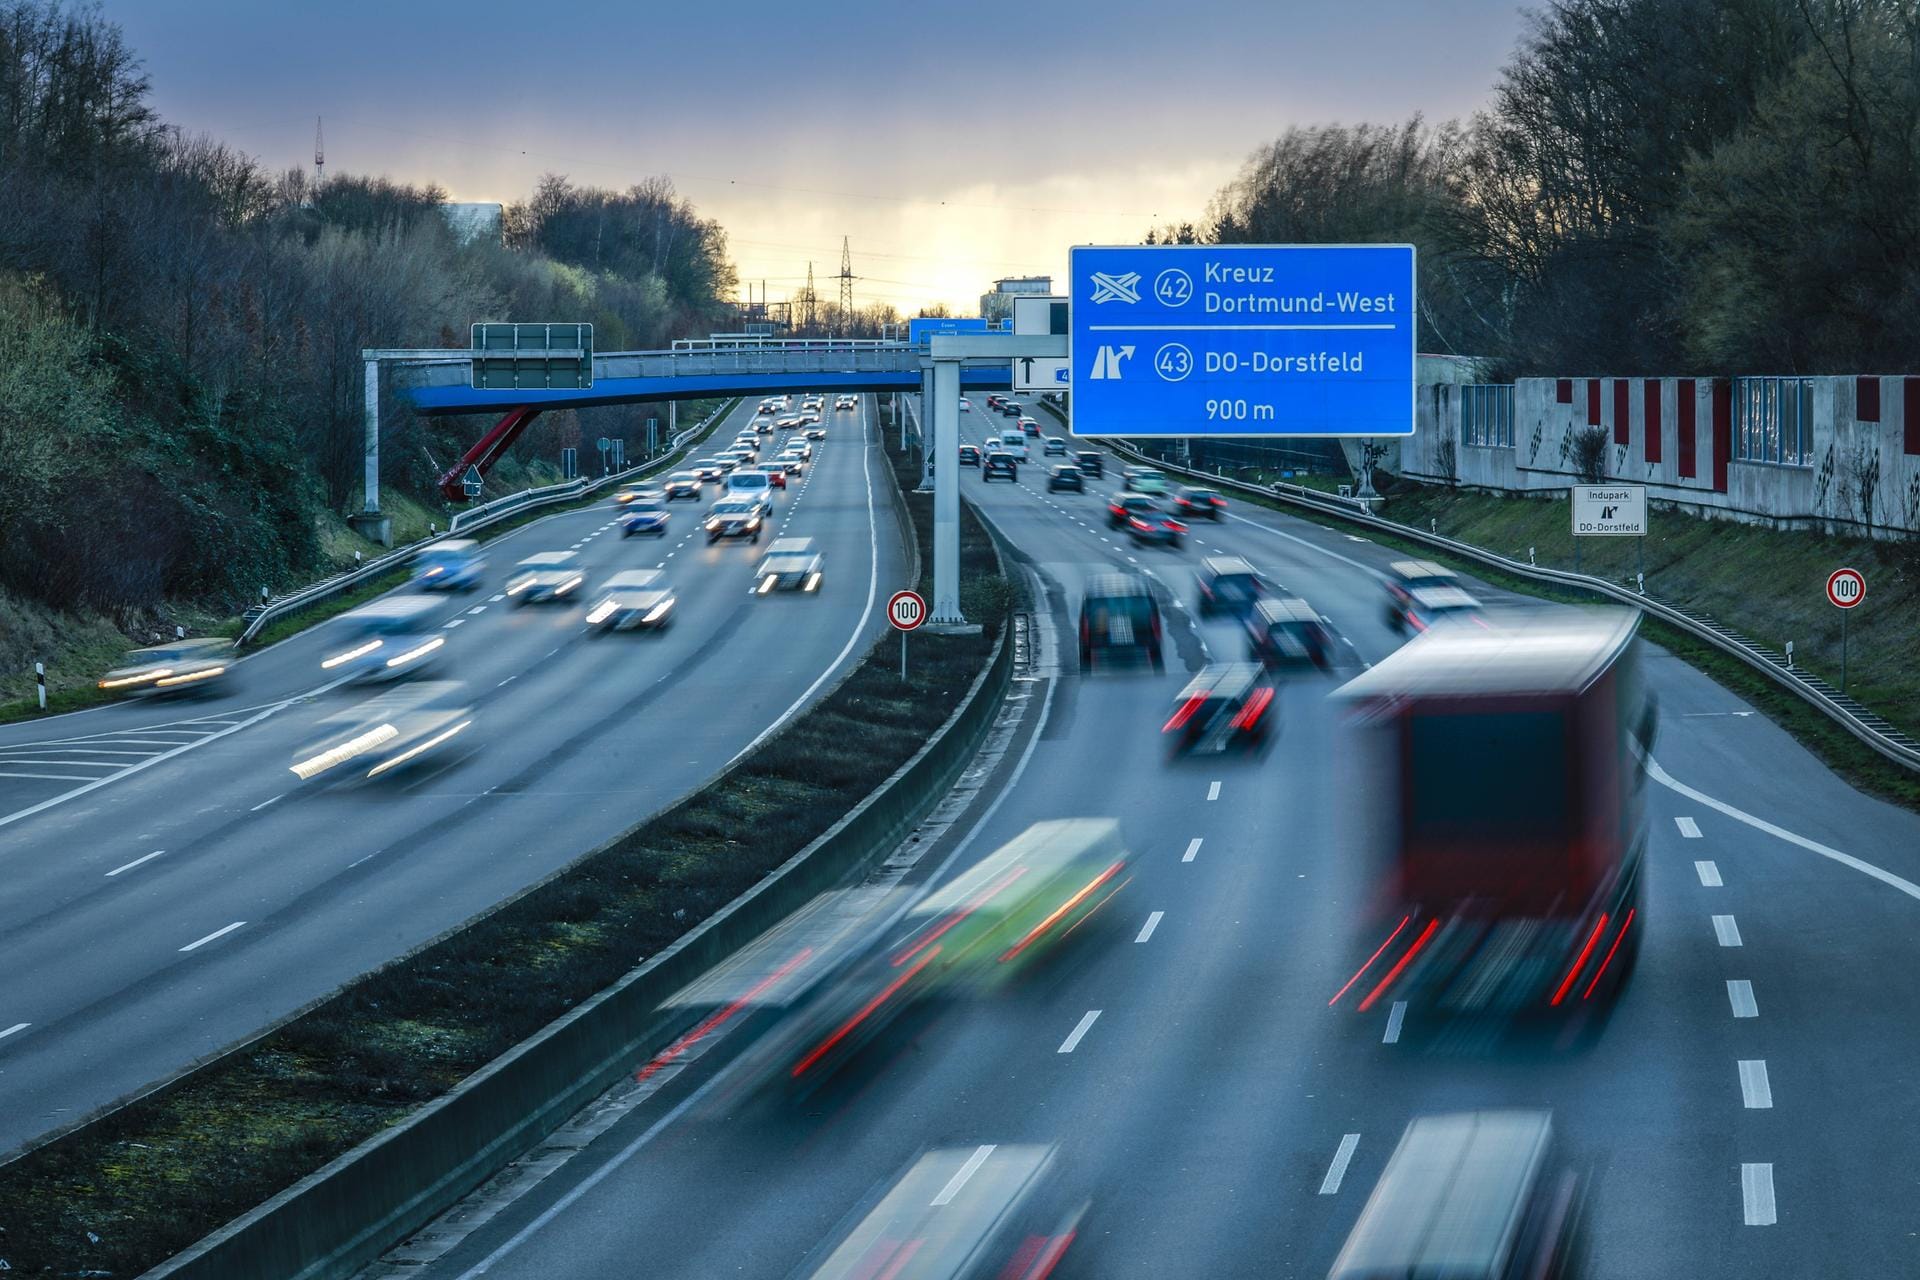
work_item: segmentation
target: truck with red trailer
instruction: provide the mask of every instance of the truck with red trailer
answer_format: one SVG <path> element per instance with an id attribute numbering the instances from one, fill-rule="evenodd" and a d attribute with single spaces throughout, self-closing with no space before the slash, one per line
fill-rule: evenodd
<path id="1" fill-rule="evenodd" d="M 1329 1002 L 1366 1011 L 1388 1000 L 1439 1013 L 1517 1015 L 1592 1007 L 1615 996 L 1630 972 L 1642 930 L 1642 869 L 1647 839 L 1643 792 L 1656 715 L 1639 669 L 1636 610 L 1540 610 L 1424 634 L 1340 689 L 1362 802 L 1352 808 L 1373 883 L 1353 974 Z"/>

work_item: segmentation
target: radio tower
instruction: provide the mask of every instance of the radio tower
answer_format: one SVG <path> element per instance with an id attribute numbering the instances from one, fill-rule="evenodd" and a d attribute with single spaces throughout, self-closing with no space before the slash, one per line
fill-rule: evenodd
<path id="1" fill-rule="evenodd" d="M 816 323 L 816 292 L 813 265 L 809 260 L 807 281 L 804 297 L 804 318 L 805 336 L 811 337 Z"/>
<path id="2" fill-rule="evenodd" d="M 324 162 L 324 149 L 321 117 L 317 116 L 314 155 L 315 177 L 315 187 L 320 186 L 323 178 Z"/>
<path id="3" fill-rule="evenodd" d="M 852 289 L 854 277 L 851 268 L 849 241 L 844 235 L 841 268 L 839 274 L 839 312 L 842 336 L 846 335 L 850 330 L 853 316 L 853 293 Z"/>

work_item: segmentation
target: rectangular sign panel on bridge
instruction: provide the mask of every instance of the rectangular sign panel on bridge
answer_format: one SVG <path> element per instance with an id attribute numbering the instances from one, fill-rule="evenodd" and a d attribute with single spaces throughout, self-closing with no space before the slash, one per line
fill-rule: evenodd
<path id="1" fill-rule="evenodd" d="M 1411 436 L 1414 430 L 1415 254 L 1412 245 L 1076 246 L 1070 252 L 1071 300 L 1070 355 L 1072 431 L 1079 436 Z"/>

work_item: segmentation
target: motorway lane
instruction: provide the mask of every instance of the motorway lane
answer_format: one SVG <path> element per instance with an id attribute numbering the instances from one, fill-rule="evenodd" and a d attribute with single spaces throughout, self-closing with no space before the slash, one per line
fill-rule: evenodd
<path id="1" fill-rule="evenodd" d="M 1064 1189 L 1094 1202 L 1061 1275 L 1323 1275 L 1406 1121 L 1434 1109 L 1519 1105 L 1552 1107 L 1569 1149 L 1592 1169 L 1592 1276 L 1883 1276 L 1914 1271 L 1912 1220 L 1915 1010 L 1899 979 L 1920 900 L 1666 786 L 1649 786 L 1651 839 L 1644 952 L 1614 1018 L 1575 1045 L 1405 1023 L 1392 1044 L 1390 1013 L 1331 1014 L 1325 1002 L 1346 978 L 1348 930 L 1362 886 L 1342 847 L 1338 809 L 1368 802 L 1333 770 L 1335 723 L 1315 679 L 1286 690 L 1280 741 L 1262 762 L 1163 763 L 1154 732 L 1202 636 L 1220 657 L 1236 656 L 1231 627 L 1169 614 L 1177 645 L 1163 678 L 1135 672 L 1060 675 L 1031 761 L 969 851 L 977 857 L 1042 817 L 1117 816 L 1137 859 L 1109 926 L 1029 988 L 932 1017 L 877 1044 L 839 1090 L 800 1106 L 692 1107 L 727 1069 L 719 1052 L 426 1270 L 435 1276 L 609 1274 L 647 1260 L 656 1274 L 782 1275 L 824 1243 L 840 1216 L 927 1146 L 1056 1141 Z M 1702 795 L 1920 880 L 1920 819 L 1853 794 L 1782 733 L 1690 668 L 1655 651 L 1647 670 L 1665 713 L 1657 757 Z M 1298 519 L 1248 511 L 1201 536 L 1212 548 L 1246 555 L 1324 609 L 1370 662 L 1393 648 L 1369 574 L 1390 553 Z M 1198 551 L 1138 553 L 1042 501 L 1031 466 L 1018 484 L 967 488 L 1049 583 L 1054 633 L 1064 637 L 1086 575 L 1139 560 L 1186 600 Z M 1727 982 L 1751 982 L 1759 1016 L 1734 1017 Z M 1069 1054 L 1064 1042 L 1093 1009 L 1100 1013 Z"/>
<path id="2" fill-rule="evenodd" d="M 449 602 L 456 617 L 444 673 L 467 682 L 476 711 L 473 746 L 459 759 L 375 786 L 300 787 L 285 767 L 316 734 L 314 722 L 363 696 L 351 688 L 293 701 L 259 722 L 0 830 L 0 973 L 0 1030 L 28 1024 L 0 1040 L 1 1151 L 237 1039 L 502 899 L 694 788 L 817 690 L 884 625 L 874 593 L 906 574 L 882 463 L 865 445 L 862 411 L 831 414 L 812 466 L 776 499 L 773 533 L 813 536 L 828 560 L 820 594 L 753 597 L 751 567 L 766 545 L 706 544 L 696 524 L 704 503 L 677 503 L 668 539 L 622 539 L 606 506 L 548 521 L 491 547 L 487 589 Z M 580 605 L 510 607 L 497 588 L 520 555 L 578 544 L 592 581 L 618 568 L 664 565 L 681 596 L 675 623 L 663 632 L 586 637 Z M 313 686 L 329 626 L 269 649 L 283 690 Z M 189 952 L 181 948 L 239 921 L 245 924 Z"/>

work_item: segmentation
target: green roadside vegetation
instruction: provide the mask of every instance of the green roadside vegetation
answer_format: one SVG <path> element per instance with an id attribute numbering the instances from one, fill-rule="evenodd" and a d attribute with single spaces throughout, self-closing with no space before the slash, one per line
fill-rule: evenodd
<path id="1" fill-rule="evenodd" d="M 944 722 L 990 659 L 1013 600 L 985 528 L 963 507 L 962 603 L 984 632 L 971 636 L 916 636 L 908 679 L 900 678 L 894 637 L 879 639 L 840 685 L 725 775 L 450 935 L 363 978 L 276 1030 L 143 1100 L 0 1167 L 0 1236 L 7 1261 L 18 1274 L 139 1274 L 405 1116 L 662 949 L 820 835 L 920 748 L 931 728 Z M 922 545 L 930 545 L 931 497 L 906 495 Z M 911 464 L 887 449 L 905 486 L 919 476 Z M 866 584 L 829 579 L 828 591 L 857 592 Z"/>
<path id="2" fill-rule="evenodd" d="M 213 616 L 193 607 L 173 608 L 164 623 L 144 615 L 122 627 L 103 614 L 64 611 L 11 594 L 0 586 L 0 672 L 11 673 L 0 679 L 0 724 L 78 710 L 115 701 L 115 696 L 97 689 L 97 676 L 118 663 L 129 649 L 165 641 L 172 625 L 184 626 L 189 636 L 239 637 L 247 624 L 241 615 Z M 401 585 L 410 571 L 400 568 L 269 625 L 247 648 L 255 651 L 336 616 Z M 444 534 L 449 515 L 400 494 L 383 493 L 382 507 L 393 519 L 396 546 L 430 537 L 430 526 Z M 355 550 L 370 559 L 392 550 L 354 533 L 340 517 L 328 516 L 317 534 L 327 554 L 325 577 L 352 569 Z M 539 508 L 478 531 L 474 537 L 487 542 L 548 514 L 579 509 L 605 500 L 604 491 L 567 505 Z M 525 480 L 505 492 L 558 482 L 556 469 L 514 465 L 509 473 Z M 682 402 L 681 413 L 696 424 L 724 405 L 730 412 L 735 398 L 713 398 Z M 46 663 L 49 695 L 46 713 L 39 710 L 33 668 L 35 661 Z M 688 444 L 688 453 L 706 441 L 724 423 L 725 414 L 718 414 L 706 435 Z M 681 455 L 668 454 L 662 462 L 676 462 Z"/>

